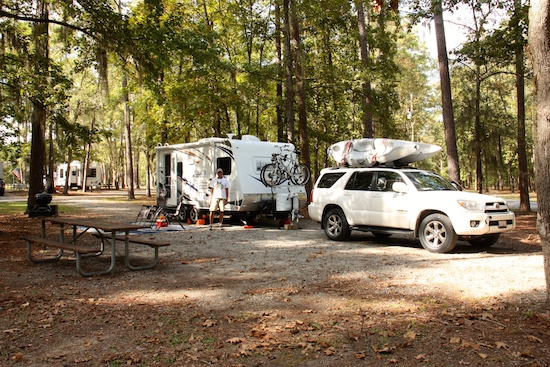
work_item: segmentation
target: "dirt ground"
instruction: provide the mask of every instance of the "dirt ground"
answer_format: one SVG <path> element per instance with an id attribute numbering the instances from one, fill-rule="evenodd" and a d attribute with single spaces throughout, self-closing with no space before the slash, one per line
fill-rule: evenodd
<path id="1" fill-rule="evenodd" d="M 367 234 L 355 232 L 349 242 L 328 241 L 318 225 L 306 219 L 300 221 L 298 230 L 282 230 L 277 222 L 266 220 L 249 228 L 234 224 L 210 231 L 206 226 L 185 225 L 186 230 L 150 232 L 142 236 L 170 241 L 171 246 L 160 249 L 160 262 L 153 270 L 127 271 L 122 255 L 113 274 L 84 278 L 76 272 L 74 258 L 64 257 L 62 261 L 34 264 L 27 259 L 25 246 L 19 236 L 40 233 L 39 221 L 23 215 L 0 215 L 0 366 L 340 366 L 550 366 L 550 313 L 545 304 L 545 284 L 540 240 L 535 230 L 535 213 L 517 215 L 517 230 L 505 235 L 491 248 L 480 252 L 462 241 L 450 254 L 433 254 L 423 250 L 416 238 L 392 237 L 382 242 Z M 94 205 L 66 201 L 66 205 L 80 206 L 82 210 L 76 216 L 133 221 L 141 204 L 122 200 L 93 200 Z M 86 259 L 85 266 L 106 265 L 107 258 Z M 137 252 L 137 257 L 151 255 L 145 247 Z M 47 234 L 53 237 L 57 233 L 52 227 Z"/>

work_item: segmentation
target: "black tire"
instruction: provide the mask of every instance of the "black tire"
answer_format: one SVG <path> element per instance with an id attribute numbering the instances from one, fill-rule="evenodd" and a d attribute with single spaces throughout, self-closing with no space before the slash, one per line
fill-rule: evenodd
<path id="1" fill-rule="evenodd" d="M 491 234 L 489 235 L 481 236 L 473 238 L 467 241 L 471 244 L 471 245 L 480 248 L 487 248 L 492 246 L 492 245 L 496 244 L 500 236 L 500 234 Z"/>
<path id="2" fill-rule="evenodd" d="M 344 214 L 340 208 L 336 208 L 328 211 L 324 218 L 324 230 L 327 237 L 332 240 L 337 241 L 344 241 L 348 239 L 351 233 L 351 230 L 347 221 Z"/>
<path id="3" fill-rule="evenodd" d="M 187 214 L 185 210 L 184 209 L 180 209 L 180 210 L 176 217 L 179 222 L 185 222 L 187 218 Z"/>
<path id="4" fill-rule="evenodd" d="M 447 216 L 440 214 L 432 214 L 428 216 L 421 222 L 419 230 L 419 237 L 422 247 L 431 252 L 442 253 L 449 252 L 455 248 L 458 237 L 455 232 L 451 222 Z"/>
<path id="5" fill-rule="evenodd" d="M 298 166 L 293 168 L 292 173 L 290 178 L 292 183 L 296 185 L 304 185 L 308 183 L 310 179 L 311 176 L 309 168 L 305 165 L 303 164 L 299 164 Z"/>
<path id="6" fill-rule="evenodd" d="M 275 165 L 271 163 L 264 165 L 261 170 L 260 176 L 262 183 L 266 186 L 273 187 L 280 183 L 282 177 L 279 171 Z"/>
<path id="7" fill-rule="evenodd" d="M 193 224 L 197 222 L 200 216 L 200 212 L 199 211 L 196 207 L 192 207 L 189 211 L 189 218 L 190 220 Z"/>

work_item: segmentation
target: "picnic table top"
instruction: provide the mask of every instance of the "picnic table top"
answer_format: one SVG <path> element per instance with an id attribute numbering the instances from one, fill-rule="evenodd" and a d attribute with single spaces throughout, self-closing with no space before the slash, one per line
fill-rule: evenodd
<path id="1" fill-rule="evenodd" d="M 99 229 L 106 231 L 125 231 L 134 230 L 142 228 L 149 228 L 149 225 L 118 222 L 101 219 L 78 218 L 72 217 L 47 217 L 42 219 L 43 221 L 52 223 L 53 224 L 80 226 Z"/>

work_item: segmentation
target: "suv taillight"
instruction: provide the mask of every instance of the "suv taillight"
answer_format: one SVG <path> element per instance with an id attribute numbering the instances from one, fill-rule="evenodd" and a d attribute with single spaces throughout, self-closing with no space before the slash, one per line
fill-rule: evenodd
<path id="1" fill-rule="evenodd" d="M 313 188 L 310 193 L 310 198 L 309 202 L 312 203 L 313 201 Z"/>

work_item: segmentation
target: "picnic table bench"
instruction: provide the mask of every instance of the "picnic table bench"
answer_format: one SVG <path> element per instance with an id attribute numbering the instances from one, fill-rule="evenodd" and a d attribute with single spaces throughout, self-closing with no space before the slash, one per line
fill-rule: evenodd
<path id="1" fill-rule="evenodd" d="M 83 254 L 97 254 L 101 253 L 101 249 L 78 245 L 71 243 L 67 243 L 37 236 L 22 236 L 21 238 L 27 243 L 27 256 L 30 261 L 37 263 L 61 259 L 64 250 L 73 251 L 76 255 L 76 266 L 78 273 L 84 276 L 81 265 L 81 258 Z M 59 249 L 59 252 L 54 257 L 40 258 L 33 257 L 31 247 L 33 245 L 43 245 L 49 247 L 54 247 Z"/>
<path id="2" fill-rule="evenodd" d="M 158 252 L 160 247 L 170 246 L 170 243 L 165 241 L 163 242 L 155 240 L 146 239 L 133 235 L 127 235 L 129 236 L 121 235 L 114 235 L 115 240 L 125 242 L 126 240 L 130 243 L 137 244 L 146 245 L 154 249 L 154 260 L 151 264 L 143 266 L 132 266 L 131 264 L 127 263 L 128 268 L 132 270 L 140 270 L 144 269 L 151 268 L 157 265 L 158 261 Z M 102 244 L 104 244 L 104 239 L 112 239 L 113 237 L 112 233 L 93 233 L 92 235 L 102 240 Z M 126 254 L 126 258 L 128 258 L 128 254 Z"/>

